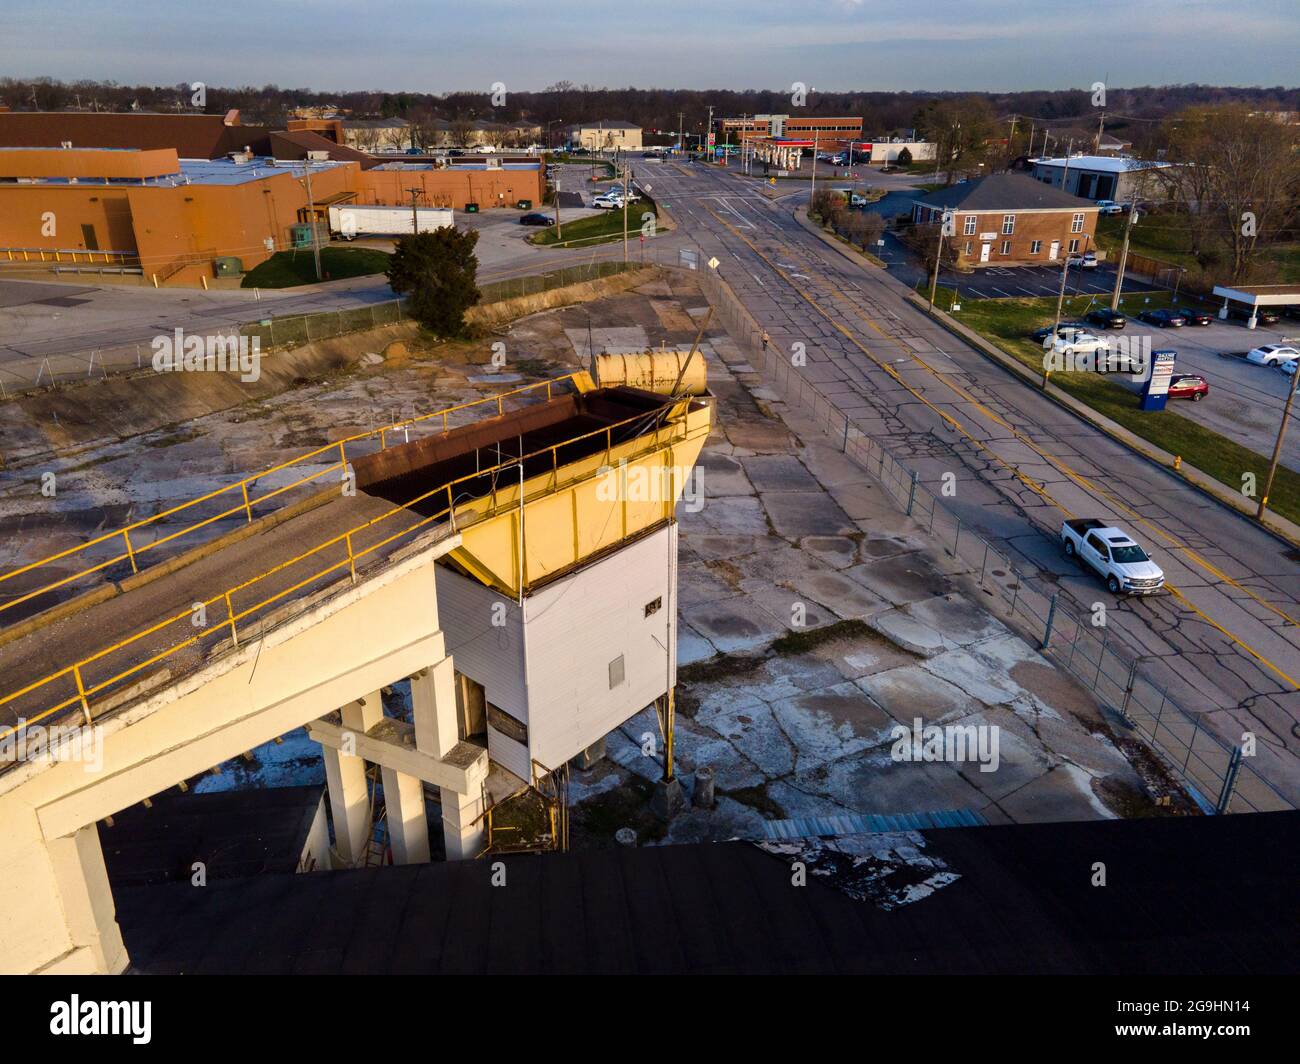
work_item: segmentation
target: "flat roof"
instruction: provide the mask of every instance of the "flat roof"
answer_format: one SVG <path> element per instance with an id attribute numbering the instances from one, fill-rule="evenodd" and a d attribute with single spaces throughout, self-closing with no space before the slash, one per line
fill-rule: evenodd
<path id="1" fill-rule="evenodd" d="M 116 889 L 113 898 L 134 971 L 150 973 L 472 973 L 791 973 L 1280 974 L 1294 970 L 1300 930 L 1294 918 L 1294 886 L 1300 873 L 1300 812 L 1005 825 L 793 840 L 763 846 L 736 842 L 598 849 L 541 855 L 492 855 L 508 866 L 510 890 L 494 889 L 481 861 L 445 862 L 299 875 L 271 875 L 213 882 L 197 891 L 186 882 Z M 810 865 L 807 886 L 790 888 L 792 860 Z M 1094 860 L 1106 863 L 1109 884 L 1099 891 L 1087 871 Z M 1243 899 L 1249 900 L 1251 919 L 1241 919 Z"/>
<path id="2" fill-rule="evenodd" d="M 1300 304 L 1300 284 L 1284 285 L 1242 286 L 1214 286 L 1213 295 L 1255 306 L 1271 306 Z"/>
<path id="3" fill-rule="evenodd" d="M 1036 165 L 1064 168 L 1068 164 L 1071 169 L 1084 169 L 1118 173 L 1151 168 L 1164 168 L 1173 165 L 1164 161 L 1142 160 L 1124 156 L 1079 155 L 1067 157 L 1040 157 L 1031 161 Z"/>
<path id="4" fill-rule="evenodd" d="M 237 163 L 231 159 L 179 159 L 179 172 L 143 178 L 79 178 L 75 186 L 64 176 L 42 177 L 36 182 L 44 186 L 99 187 L 102 183 L 110 186 L 125 185 L 136 187 L 179 187 L 187 184 L 196 185 L 236 186 L 286 173 L 301 177 L 308 169 L 306 160 L 278 160 L 268 157 L 257 157 L 246 163 Z M 310 162 L 313 173 L 352 163 L 332 160 Z M 118 152 L 130 152 L 136 149 L 94 149 Z M 16 151 L 30 149 L 2 149 Z"/>

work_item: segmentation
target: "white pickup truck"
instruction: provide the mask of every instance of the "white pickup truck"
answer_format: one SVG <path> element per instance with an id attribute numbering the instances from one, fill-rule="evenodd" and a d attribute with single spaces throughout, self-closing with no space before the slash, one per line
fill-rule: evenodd
<path id="1" fill-rule="evenodd" d="M 1116 594 L 1153 594 L 1164 586 L 1164 573 L 1128 534 L 1100 519 L 1074 519 L 1063 522 L 1060 534 L 1066 556 L 1092 569 L 1105 580 L 1109 591 Z"/>

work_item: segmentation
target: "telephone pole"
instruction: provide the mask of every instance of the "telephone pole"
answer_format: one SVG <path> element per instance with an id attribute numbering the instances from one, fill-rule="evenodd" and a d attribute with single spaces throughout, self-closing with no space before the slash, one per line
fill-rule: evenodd
<path id="1" fill-rule="evenodd" d="M 1279 462 L 1284 438 L 1289 422 L 1300 379 L 1300 364 L 1296 364 L 1296 371 L 1291 376 L 1291 385 L 1283 412 L 1263 491 L 1256 516 L 1262 522 Z M 1295 343 L 1297 339 L 1284 337 L 1282 343 Z"/>
<path id="2" fill-rule="evenodd" d="M 423 189 L 412 187 L 406 190 L 411 197 L 412 219 L 412 234 L 416 235 L 419 231 L 417 202 L 423 194 Z"/>
<path id="3" fill-rule="evenodd" d="M 1068 250 L 1064 257 L 1062 270 L 1061 283 L 1059 292 L 1054 324 L 1050 338 L 1053 353 L 1057 345 L 1061 318 L 1063 310 L 1063 301 L 1066 289 L 1070 256 Z M 1051 371 L 1045 358 L 1043 374 L 1042 389 L 1046 390 Z"/>
<path id="4" fill-rule="evenodd" d="M 937 286 L 937 282 L 942 254 L 943 242 L 947 226 L 953 215 L 952 210 L 945 210 L 942 214 L 939 229 L 939 236 L 936 251 L 935 261 L 929 295 L 929 310 L 933 312 Z"/>
<path id="5" fill-rule="evenodd" d="M 560 195 L 561 189 L 560 185 L 561 171 L 557 169 L 554 185 L 555 191 L 555 206 L 556 236 L 558 241 L 562 235 L 560 213 Z"/>
<path id="6" fill-rule="evenodd" d="M 1124 232 L 1121 253 L 1117 268 L 1115 285 L 1110 306 L 1111 311 L 1117 310 L 1120 299 L 1130 239 L 1131 228 L 1137 219 L 1136 202 L 1130 206 Z"/>
<path id="7" fill-rule="evenodd" d="M 623 170 L 623 258 L 625 265 L 628 261 L 628 209 L 631 192 L 630 181 L 630 167 L 625 166 Z"/>
<path id="8" fill-rule="evenodd" d="M 810 193 L 810 210 L 815 196 L 815 186 L 818 149 L 818 130 L 814 127 L 814 153 L 812 161 L 812 173 Z"/>
<path id="9" fill-rule="evenodd" d="M 1105 112 L 1103 111 L 1099 117 L 1098 129 L 1096 137 L 1094 141 L 1094 153 L 1097 154 L 1100 152 L 1100 139 L 1104 131 L 1104 124 Z"/>

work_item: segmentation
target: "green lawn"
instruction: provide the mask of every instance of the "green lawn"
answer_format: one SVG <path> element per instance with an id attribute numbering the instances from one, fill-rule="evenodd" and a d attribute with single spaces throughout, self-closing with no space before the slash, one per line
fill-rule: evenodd
<path id="1" fill-rule="evenodd" d="M 1144 216 L 1130 231 L 1130 251 L 1194 270 L 1199 268 L 1196 259 L 1190 252 L 1185 218 L 1176 214 L 1170 215 L 1151 213 Z M 1258 268 L 1259 278 L 1255 283 L 1300 283 L 1300 243 L 1281 243 L 1266 247 L 1261 251 Z M 1099 247 L 1118 257 L 1122 244 L 1125 221 L 1123 214 L 1099 218 L 1096 241 Z"/>
<path id="2" fill-rule="evenodd" d="M 625 213 L 621 210 L 616 209 L 566 222 L 561 209 L 561 235 L 557 237 L 556 227 L 552 226 L 533 234 L 529 239 L 532 243 L 540 246 L 587 247 L 622 239 Z M 643 213 L 652 212 L 657 219 L 657 209 L 646 199 L 627 205 L 627 226 L 629 243 L 638 242 Z"/>
<path id="3" fill-rule="evenodd" d="M 1052 373 L 1052 383 L 1149 442 L 1175 455 L 1235 490 L 1240 490 L 1243 472 L 1254 472 L 1261 492 L 1267 475 L 1268 456 L 1259 454 L 1204 426 L 1193 417 L 1178 413 L 1174 404 L 1162 412 L 1141 412 L 1136 395 L 1100 373 Z M 993 299 L 965 301 L 954 316 L 1039 375 L 1043 367 L 1043 348 L 1027 336 L 1033 329 L 1051 324 L 1055 316 L 1055 299 Z M 1290 520 L 1300 522 L 1300 473 L 1279 465 L 1269 507 Z M 1150 293 L 1150 303 L 1141 302 L 1148 294 L 1127 294 L 1122 308 L 1131 314 L 1146 306 L 1169 306 L 1169 293 Z M 1091 297 L 1078 297 L 1066 301 L 1063 318 L 1085 313 L 1091 303 Z M 941 288 L 935 303 L 944 310 L 951 306 L 953 291 Z"/>
<path id="4" fill-rule="evenodd" d="M 311 248 L 279 252 L 244 275 L 241 288 L 283 288 L 316 283 L 314 256 Z M 333 245 L 321 248 L 321 266 L 323 280 L 332 280 L 386 272 L 391 255 L 385 252 L 369 248 L 339 247 Z"/>

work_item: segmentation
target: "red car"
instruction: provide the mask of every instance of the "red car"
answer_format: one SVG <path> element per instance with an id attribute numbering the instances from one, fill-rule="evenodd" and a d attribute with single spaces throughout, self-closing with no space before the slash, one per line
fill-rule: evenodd
<path id="1" fill-rule="evenodd" d="M 1180 375 L 1172 378 L 1167 395 L 1169 399 L 1189 399 L 1197 403 L 1209 393 L 1209 385 L 1202 377 L 1191 375 Z"/>

